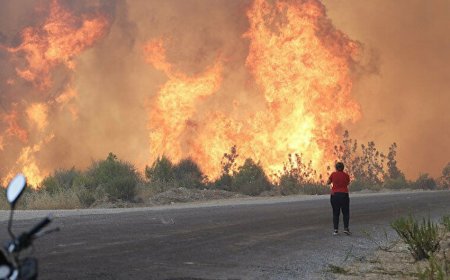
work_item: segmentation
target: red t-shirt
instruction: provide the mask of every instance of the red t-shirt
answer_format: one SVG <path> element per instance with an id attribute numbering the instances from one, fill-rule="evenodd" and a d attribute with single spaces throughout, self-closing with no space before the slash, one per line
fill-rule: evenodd
<path id="1" fill-rule="evenodd" d="M 331 194 L 338 192 L 348 193 L 348 186 L 350 182 L 350 178 L 348 174 L 342 171 L 336 171 L 331 174 L 329 178 L 333 185 L 331 190 Z"/>

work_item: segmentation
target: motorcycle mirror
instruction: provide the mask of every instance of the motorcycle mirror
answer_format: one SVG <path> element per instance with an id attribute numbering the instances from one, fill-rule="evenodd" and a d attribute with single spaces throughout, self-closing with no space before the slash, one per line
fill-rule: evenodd
<path id="1" fill-rule="evenodd" d="M 22 174 L 17 174 L 11 181 L 8 186 L 6 192 L 7 200 L 10 204 L 13 208 L 15 204 L 18 200 L 22 194 L 26 186 L 26 179 L 24 175 Z"/>

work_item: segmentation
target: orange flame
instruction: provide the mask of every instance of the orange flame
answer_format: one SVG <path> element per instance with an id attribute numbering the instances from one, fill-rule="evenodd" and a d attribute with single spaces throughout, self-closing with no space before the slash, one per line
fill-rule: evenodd
<path id="1" fill-rule="evenodd" d="M 167 62 L 162 40 L 151 41 L 145 48 L 147 61 L 166 74 L 169 79 L 151 103 L 150 114 L 150 142 L 153 159 L 163 153 L 176 161 L 184 157 L 192 157 L 211 178 L 220 175 L 220 159 L 233 145 L 237 145 L 241 160 L 251 157 L 260 161 L 263 167 L 269 174 L 281 170 L 290 153 L 301 153 L 306 160 L 311 160 L 318 171 L 324 171 L 326 164 L 333 161 L 332 151 L 339 138 L 337 130 L 343 123 L 357 120 L 360 114 L 359 107 L 351 98 L 351 64 L 358 53 L 358 44 L 333 27 L 327 18 L 323 5 L 318 1 L 277 1 L 273 4 L 264 0 L 255 0 L 247 12 L 250 28 L 244 36 L 250 40 L 249 52 L 246 63 L 258 86 L 264 108 L 255 112 L 241 106 L 230 96 L 228 102 L 232 102 L 232 112 L 211 111 L 204 113 L 201 108 L 206 101 L 205 96 L 213 98 L 221 81 L 218 63 L 201 75 L 192 78 L 173 70 L 173 66 Z"/>
<path id="2" fill-rule="evenodd" d="M 27 108 L 26 112 L 29 120 L 32 124 L 32 126 L 36 126 L 39 131 L 42 131 L 47 127 L 48 123 L 48 107 L 46 104 L 42 103 L 33 103 Z"/>
<path id="3" fill-rule="evenodd" d="M 28 133 L 24 128 L 19 125 L 18 120 L 19 119 L 18 115 L 18 111 L 14 108 L 9 114 L 6 114 L 2 116 L 3 121 L 7 124 L 6 134 L 9 136 L 15 136 L 24 143 L 28 141 Z"/>
<path id="4" fill-rule="evenodd" d="M 41 150 L 43 146 L 50 142 L 53 139 L 54 135 L 50 135 L 35 145 L 23 147 L 17 160 L 15 166 L 5 177 L 3 181 L 3 185 L 7 185 L 14 175 L 16 173 L 20 171 L 21 172 L 26 175 L 29 185 L 34 188 L 37 188 L 45 176 L 45 172 L 42 171 L 39 167 L 36 160 L 36 154 Z M 15 171 L 18 169 L 19 171 Z"/>
<path id="5" fill-rule="evenodd" d="M 17 48 L 8 48 L 9 51 L 15 53 L 24 53 L 27 61 L 27 68 L 23 69 L 16 68 L 17 74 L 22 78 L 33 83 L 41 89 L 48 89 L 51 85 L 50 70 L 58 64 L 63 64 L 70 69 L 75 68 L 74 57 L 90 46 L 104 33 L 107 23 L 106 18 L 100 16 L 93 18 L 85 16 L 81 18 L 76 17 L 69 12 L 63 9 L 56 0 L 51 3 L 49 16 L 43 25 L 39 27 L 27 27 L 22 33 L 22 42 Z"/>
<path id="6" fill-rule="evenodd" d="M 218 88 L 221 82 L 221 73 L 222 65 L 219 59 L 212 68 L 207 69 L 204 73 L 191 77 L 179 72 L 172 70 L 173 67 L 167 62 L 162 40 L 157 40 L 148 43 L 144 49 L 147 55 L 147 61 L 151 63 L 158 69 L 163 71 L 167 75 L 169 80 L 161 87 L 158 95 L 151 101 L 149 117 L 151 121 L 149 127 L 151 131 L 150 136 L 151 150 L 153 155 L 164 154 L 173 158 L 179 158 L 186 154 L 186 147 L 180 141 L 191 126 L 195 126 L 193 119 L 199 104 L 208 96 L 212 95 Z"/>
<path id="7" fill-rule="evenodd" d="M 287 153 L 301 152 L 308 160 L 312 160 L 315 168 L 323 171 L 325 164 L 333 161 L 332 150 L 339 139 L 336 129 L 343 123 L 357 120 L 360 115 L 359 106 L 351 98 L 350 94 L 352 87 L 350 69 L 353 58 L 358 55 L 358 44 L 348 39 L 346 35 L 334 28 L 326 17 L 325 8 L 318 0 L 296 2 L 292 1 L 278 1 L 272 5 L 264 0 L 255 0 L 247 15 L 250 21 L 250 29 L 245 36 L 250 39 L 250 49 L 247 64 L 262 92 L 268 108 L 269 137 L 275 140 L 272 147 L 266 147 L 266 152 L 271 156 L 261 159 L 269 166 L 285 157 Z M 267 135 L 262 135 L 263 142 Z"/>
<path id="8" fill-rule="evenodd" d="M 4 149 L 8 144 L 13 144 L 11 139 L 6 136 L 15 136 L 22 141 L 22 146 L 15 163 L 9 169 L 5 182 L 18 172 L 23 172 L 32 186 L 37 187 L 48 171 L 39 165 L 39 153 L 55 136 L 52 130 L 52 120 L 49 115 L 55 107 L 61 110 L 66 106 L 74 121 L 78 116 L 78 107 L 71 101 L 77 97 L 76 91 L 72 89 L 69 81 L 65 86 L 65 91 L 57 91 L 62 85 L 52 88 L 51 72 L 56 66 L 63 65 L 71 71 L 75 69 L 75 59 L 86 49 L 90 47 L 105 33 L 108 22 L 106 17 L 99 15 L 82 15 L 78 16 L 64 9 L 57 0 L 53 0 L 50 4 L 49 15 L 40 26 L 25 28 L 22 33 L 22 42 L 19 46 L 12 48 L 5 48 L 19 60 L 24 56 L 25 62 L 23 67 L 16 67 L 17 75 L 27 81 L 31 82 L 39 89 L 51 93 L 52 98 L 48 100 L 49 95 L 40 95 L 47 100 L 43 101 L 35 100 L 25 105 L 23 111 L 18 109 L 17 104 L 8 114 L 0 115 L 0 119 L 8 126 L 4 135 L 0 135 L 0 150 Z M 13 87 L 16 83 L 15 79 L 7 79 L 6 84 Z"/>

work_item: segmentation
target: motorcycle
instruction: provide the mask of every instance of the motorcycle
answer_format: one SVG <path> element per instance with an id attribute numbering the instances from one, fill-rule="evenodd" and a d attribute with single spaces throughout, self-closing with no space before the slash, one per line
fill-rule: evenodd
<path id="1" fill-rule="evenodd" d="M 17 237 L 13 234 L 12 229 L 13 215 L 15 206 L 25 189 L 27 184 L 25 176 L 21 174 L 17 174 L 10 182 L 6 190 L 6 196 L 11 208 L 10 213 L 10 217 L 8 223 L 8 232 L 11 238 L 11 240 L 2 248 L 0 248 L 0 280 L 33 280 L 38 278 L 38 263 L 36 258 L 29 257 L 21 258 L 20 254 L 31 246 L 36 239 L 45 235 L 59 230 L 59 228 L 55 228 L 47 231 L 41 231 L 52 222 L 50 215 L 35 225 L 31 230 L 24 232 L 19 236 Z"/>

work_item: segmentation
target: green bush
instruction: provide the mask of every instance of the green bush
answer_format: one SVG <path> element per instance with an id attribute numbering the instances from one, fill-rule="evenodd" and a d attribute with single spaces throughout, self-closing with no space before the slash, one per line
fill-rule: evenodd
<path id="1" fill-rule="evenodd" d="M 230 191 L 232 190 L 233 176 L 232 176 L 228 174 L 222 174 L 213 184 L 213 186 L 219 189 Z"/>
<path id="2" fill-rule="evenodd" d="M 306 194 L 309 195 L 321 195 L 330 193 L 329 187 L 322 185 L 324 184 L 313 182 L 300 182 L 297 176 L 289 175 L 290 174 L 285 174 L 280 177 L 280 180 L 278 186 L 282 195 Z"/>
<path id="3" fill-rule="evenodd" d="M 176 181 L 180 187 L 189 188 L 204 188 L 205 184 L 203 182 L 204 176 L 198 165 L 191 159 L 187 158 L 182 160 L 177 164 L 173 168 L 173 173 Z"/>
<path id="4" fill-rule="evenodd" d="M 59 192 L 65 191 L 73 187 L 74 183 L 77 179 L 77 178 L 81 177 L 81 172 L 77 171 L 74 167 L 67 170 L 61 169 L 54 172 L 53 175 L 46 177 L 41 183 L 41 189 L 46 191 L 52 194 Z"/>
<path id="5" fill-rule="evenodd" d="M 110 200 L 119 200 L 132 201 L 136 193 L 136 187 L 137 183 L 136 179 L 131 176 L 124 177 L 116 177 L 105 184 L 104 188 Z"/>
<path id="6" fill-rule="evenodd" d="M 364 189 L 365 189 L 365 185 L 363 181 L 359 180 L 353 180 L 350 182 L 349 189 L 351 191 L 360 191 Z"/>
<path id="7" fill-rule="evenodd" d="M 159 158 L 153 163 L 151 167 L 146 166 L 145 171 L 145 175 L 147 179 L 151 182 L 170 182 L 174 180 L 175 178 L 174 174 L 173 165 L 171 161 L 165 156 L 163 156 Z"/>
<path id="8" fill-rule="evenodd" d="M 418 189 L 433 190 L 437 188 L 437 184 L 435 180 L 428 175 L 430 174 L 421 174 L 416 181 L 412 183 L 412 185 L 414 189 Z"/>
<path id="9" fill-rule="evenodd" d="M 78 199 L 83 207 L 89 207 L 96 201 L 95 194 L 93 191 L 81 186 L 82 187 L 78 187 L 76 192 Z"/>
<path id="10" fill-rule="evenodd" d="M 379 191 L 381 188 L 381 186 L 372 182 L 370 182 L 360 179 L 355 179 L 350 182 L 349 189 L 351 191 L 357 191 L 366 190 Z"/>
<path id="11" fill-rule="evenodd" d="M 300 192 L 300 185 L 297 179 L 293 176 L 288 174 L 283 174 L 280 178 L 278 186 L 282 195 L 288 195 L 299 194 Z"/>
<path id="12" fill-rule="evenodd" d="M 106 160 L 93 163 L 86 173 L 85 186 L 88 190 L 95 191 L 104 191 L 108 199 L 113 200 L 121 199 L 131 201 L 136 194 L 136 186 L 141 180 L 139 175 L 134 166 L 129 163 L 118 160 L 114 154 L 110 153 Z"/>
<path id="13" fill-rule="evenodd" d="M 408 249 L 416 261 L 417 260 L 428 259 L 430 255 L 438 250 L 439 246 L 439 232 L 438 225 L 434 223 L 429 219 L 423 219 L 421 223 L 420 223 L 411 216 L 406 218 L 402 217 L 394 221 L 391 225 L 403 241 L 408 245 Z"/>
<path id="14" fill-rule="evenodd" d="M 383 186 L 384 188 L 396 190 L 408 188 L 410 187 L 408 182 L 405 178 L 400 176 L 394 179 L 388 178 L 384 180 Z"/>
<path id="15" fill-rule="evenodd" d="M 272 189 L 272 185 L 269 181 L 261 166 L 257 164 L 251 159 L 246 159 L 243 165 L 239 167 L 238 171 L 233 179 L 232 188 L 233 191 L 253 196 L 259 195 L 261 193 Z"/>

